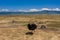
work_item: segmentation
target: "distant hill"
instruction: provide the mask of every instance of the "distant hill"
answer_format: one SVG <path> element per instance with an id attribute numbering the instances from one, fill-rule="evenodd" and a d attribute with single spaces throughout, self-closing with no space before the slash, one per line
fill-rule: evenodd
<path id="1" fill-rule="evenodd" d="M 0 15 L 12 15 L 17 14 L 15 15 L 24 14 L 60 14 L 60 11 L 54 11 L 42 10 L 44 11 L 40 11 L 32 12 L 0 12 Z"/>

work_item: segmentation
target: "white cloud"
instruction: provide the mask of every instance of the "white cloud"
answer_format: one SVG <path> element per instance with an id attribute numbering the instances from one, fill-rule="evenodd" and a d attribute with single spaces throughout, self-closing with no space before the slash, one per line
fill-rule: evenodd
<path id="1" fill-rule="evenodd" d="M 60 9 L 58 8 L 42 8 L 40 9 L 35 9 L 23 10 L 18 10 L 21 12 L 34 12 L 46 10 L 51 11 L 60 11 Z"/>
<path id="2" fill-rule="evenodd" d="M 29 12 L 26 10 L 16 10 L 19 12 Z"/>
<path id="3" fill-rule="evenodd" d="M 60 11 L 60 9 L 58 8 L 54 8 L 56 9 L 52 9 L 52 11 Z"/>
<path id="4" fill-rule="evenodd" d="M 34 12 L 46 10 L 51 11 L 60 11 L 60 9 L 58 8 L 42 8 L 40 9 L 35 9 L 23 10 L 16 10 L 19 12 Z"/>
<path id="5" fill-rule="evenodd" d="M 19 11 L 23 12 L 25 10 L 16 10 Z"/>
<path id="6" fill-rule="evenodd" d="M 52 11 L 60 11 L 60 9 L 58 8 L 42 8 L 41 11 L 45 10 Z"/>
<path id="7" fill-rule="evenodd" d="M 42 8 L 41 11 L 46 10 L 51 10 L 53 9 L 46 8 Z"/>
<path id="8" fill-rule="evenodd" d="M 28 11 L 32 12 L 36 11 L 34 12 L 39 11 L 41 10 L 36 9 L 31 9 Z"/>
<path id="9" fill-rule="evenodd" d="M 23 10 L 13 10 L 11 11 L 7 9 L 1 9 L 0 12 L 9 12 L 7 11 L 14 12 L 34 12 L 46 10 L 51 11 L 60 11 L 60 9 L 58 8 L 42 8 L 40 9 L 35 9 Z"/>
<path id="10" fill-rule="evenodd" d="M 6 12 L 10 10 L 6 9 L 1 9 L 0 11 L 4 12 L 2 11 Z"/>
<path id="11" fill-rule="evenodd" d="M 20 12 L 35 12 L 40 10 L 37 9 L 31 9 L 27 10 L 17 10 Z"/>

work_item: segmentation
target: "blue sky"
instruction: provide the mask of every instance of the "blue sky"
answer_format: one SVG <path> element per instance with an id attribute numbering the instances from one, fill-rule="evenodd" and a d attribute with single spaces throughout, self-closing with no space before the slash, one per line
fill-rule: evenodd
<path id="1" fill-rule="evenodd" d="M 46 8 L 60 8 L 60 0 L 0 0 L 0 9 L 8 9 L 12 10 L 19 9 L 29 9 L 36 8 L 34 9 Z"/>

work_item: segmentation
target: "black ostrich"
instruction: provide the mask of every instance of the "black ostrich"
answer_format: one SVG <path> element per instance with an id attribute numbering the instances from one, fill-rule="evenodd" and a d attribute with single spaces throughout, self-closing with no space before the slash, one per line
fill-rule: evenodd
<path id="1" fill-rule="evenodd" d="M 28 26 L 27 26 L 29 30 L 33 30 L 32 31 L 36 29 L 37 27 L 37 25 L 33 23 L 34 24 L 28 24 Z"/>

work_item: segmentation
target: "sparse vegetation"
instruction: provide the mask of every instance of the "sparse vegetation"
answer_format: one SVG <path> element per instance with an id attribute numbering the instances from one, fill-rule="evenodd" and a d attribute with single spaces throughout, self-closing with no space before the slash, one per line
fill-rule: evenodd
<path id="1" fill-rule="evenodd" d="M 12 16 L 0 16 L 0 40 L 60 40 L 60 15 L 47 15 L 47 14 L 43 14 L 43 15 L 41 14 L 41 15 L 36 14 L 36 15 L 16 15 L 16 16 L 14 16 L 12 15 Z M 33 32 L 34 33 L 34 35 L 27 35 L 25 33 L 30 31 L 27 29 L 27 25 L 28 23 L 33 23 L 34 22 L 37 25 L 37 28 L 35 32 Z M 50 28 L 50 29 L 46 29 L 46 30 L 40 30 L 40 29 L 38 29 L 38 28 L 40 28 L 41 25 L 43 24 L 43 25 L 46 25 L 47 26 L 47 28 Z M 55 31 L 55 29 L 54 28 L 57 28 L 59 30 Z M 12 23 L 13 20 L 16 22 Z M 54 29 L 54 31 L 51 30 Z M 51 28 L 52 28 L 52 29 Z"/>

